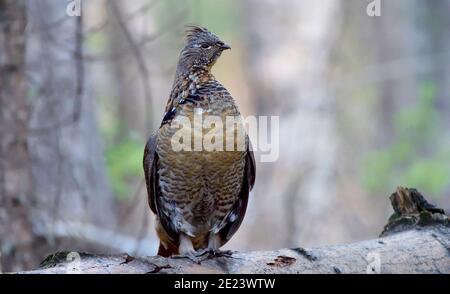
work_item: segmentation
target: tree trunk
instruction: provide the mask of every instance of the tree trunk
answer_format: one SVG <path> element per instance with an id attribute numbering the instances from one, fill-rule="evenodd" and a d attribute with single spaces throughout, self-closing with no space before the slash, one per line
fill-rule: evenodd
<path id="1" fill-rule="evenodd" d="M 282 119 L 279 132 L 280 155 L 276 165 L 266 164 L 259 166 L 257 178 L 258 184 L 254 193 L 258 199 L 251 206 L 262 215 L 254 217 L 259 221 L 246 225 L 248 243 L 264 244 L 265 248 L 277 248 L 283 244 L 316 243 L 336 242 L 339 236 L 343 235 L 336 226 L 332 229 L 340 210 L 324 219 L 323 212 L 335 206 L 336 143 L 334 123 L 335 117 L 335 103 L 328 79 L 332 51 L 338 32 L 342 4 L 339 0 L 317 1 L 284 1 L 282 8 L 277 1 L 263 0 L 244 1 L 245 8 L 250 12 L 246 16 L 246 38 L 249 54 L 247 67 L 249 80 L 256 104 L 256 113 L 262 115 L 279 115 Z M 277 231 L 278 237 L 263 241 L 267 230 Z M 275 214 L 269 219 L 263 216 L 274 211 L 283 211 L 283 214 Z M 303 224 L 313 222 L 316 226 L 304 226 Z M 276 175 L 283 175 L 281 181 Z"/>
<path id="2" fill-rule="evenodd" d="M 84 224 L 113 230 L 115 223 L 113 201 L 106 180 L 101 143 L 96 126 L 93 96 L 87 83 L 90 79 L 85 74 L 82 48 L 83 32 L 82 17 L 70 17 L 66 15 L 67 1 L 36 0 L 32 1 L 0 0 L 0 234 L 1 268 L 5 271 L 21 270 L 35 268 L 46 254 L 73 244 L 69 240 L 74 232 L 68 230 L 67 222 L 74 221 Z M 95 251 L 99 246 L 81 236 L 75 245 L 79 249 Z"/>
<path id="3" fill-rule="evenodd" d="M 33 145 L 31 166 L 37 184 L 36 189 L 39 210 L 34 221 L 36 230 L 47 236 L 59 230 L 54 224 L 60 221 L 77 221 L 112 228 L 115 224 L 113 199 L 108 186 L 103 158 L 101 139 L 95 118 L 96 110 L 91 87 L 88 66 L 83 59 L 83 10 L 80 17 L 69 17 L 65 15 L 67 3 L 63 1 L 38 0 L 29 2 L 28 11 L 30 20 L 29 45 L 27 56 L 27 67 L 30 83 L 33 87 L 33 111 L 30 126 L 33 131 L 28 141 Z M 45 16 L 40 12 L 45 11 Z"/>
<path id="4" fill-rule="evenodd" d="M 33 252 L 35 237 L 33 233 L 30 206 L 34 204 L 33 193 L 33 184 L 30 167 L 30 150 L 27 140 L 30 114 L 25 77 L 25 61 L 26 43 L 25 30 L 27 23 L 26 6 L 24 0 L 1 0 L 0 5 L 0 240 L 1 264 L 10 264 L 13 259 L 16 266 L 7 268 L 11 270 L 30 267 L 36 257 Z M 12 218 L 15 222 L 9 222 Z"/>

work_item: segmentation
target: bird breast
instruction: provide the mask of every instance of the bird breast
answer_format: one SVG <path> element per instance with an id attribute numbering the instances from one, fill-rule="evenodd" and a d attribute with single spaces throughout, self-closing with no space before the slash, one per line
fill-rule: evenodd
<path id="1" fill-rule="evenodd" d="M 226 112 L 221 106 L 212 106 L 199 110 L 190 104 L 185 104 L 171 123 L 161 127 L 157 145 L 157 152 L 159 159 L 159 167 L 158 171 L 159 183 L 163 200 L 167 204 L 165 212 L 174 223 L 175 228 L 193 237 L 205 234 L 212 230 L 217 231 L 222 221 L 230 212 L 239 195 L 242 185 L 245 163 L 245 151 L 207 151 L 203 149 L 199 151 L 174 151 L 171 144 L 172 137 L 179 129 L 176 125 L 177 117 L 185 116 L 193 121 L 195 111 L 199 111 L 213 115 L 216 114 L 224 118 L 228 115 L 239 115 L 237 109 L 228 107 Z M 201 129 L 202 135 L 206 136 L 212 129 Z M 198 126 L 193 124 L 193 128 Z"/>

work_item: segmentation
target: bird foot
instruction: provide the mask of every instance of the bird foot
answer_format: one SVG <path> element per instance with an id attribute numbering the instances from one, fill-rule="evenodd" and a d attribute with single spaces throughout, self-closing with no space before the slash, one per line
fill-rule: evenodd
<path id="1" fill-rule="evenodd" d="M 217 257 L 234 258 L 233 255 L 234 252 L 230 250 L 225 250 L 211 249 L 207 248 L 200 251 L 202 251 L 201 253 L 199 252 L 201 255 L 206 257 L 206 259 L 211 259 Z"/>
<path id="2" fill-rule="evenodd" d="M 171 258 L 176 259 L 188 259 L 193 262 L 200 265 L 201 261 L 197 256 L 189 254 L 182 254 L 180 255 L 175 255 L 171 256 Z"/>
<path id="3" fill-rule="evenodd" d="M 188 259 L 193 262 L 197 264 L 199 264 L 206 259 L 204 256 L 204 255 L 203 251 L 190 251 L 179 255 L 175 255 L 171 256 L 171 258 L 178 259 Z"/>
<path id="4" fill-rule="evenodd" d="M 233 256 L 232 256 L 234 252 L 230 250 L 226 250 L 222 251 L 223 250 L 204 248 L 206 249 L 201 249 L 197 251 L 192 251 L 182 254 L 178 255 L 174 255 L 170 258 L 179 259 L 188 259 L 195 263 L 199 264 L 203 261 L 217 257 L 234 258 Z"/>

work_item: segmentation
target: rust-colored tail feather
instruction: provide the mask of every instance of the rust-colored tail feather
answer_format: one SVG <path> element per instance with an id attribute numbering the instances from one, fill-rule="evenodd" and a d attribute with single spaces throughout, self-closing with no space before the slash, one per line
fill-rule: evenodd
<path id="1" fill-rule="evenodd" d="M 162 244 L 161 242 L 160 242 L 157 255 L 158 254 L 159 256 L 168 257 L 169 257 L 173 255 L 177 255 L 178 253 L 178 248 L 172 245 L 169 245 L 168 248 L 165 248 Z"/>

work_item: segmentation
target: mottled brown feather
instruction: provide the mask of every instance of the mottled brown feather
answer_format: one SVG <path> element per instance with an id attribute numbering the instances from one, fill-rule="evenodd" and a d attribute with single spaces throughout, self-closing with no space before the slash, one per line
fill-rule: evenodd
<path id="1" fill-rule="evenodd" d="M 178 129 L 173 122 L 180 116 L 188 117 L 192 122 L 195 108 L 200 108 L 212 115 L 218 115 L 225 121 L 225 116 L 241 116 L 230 93 L 213 77 L 210 70 L 220 53 L 211 55 L 205 59 L 190 61 L 194 53 L 190 48 L 199 48 L 188 44 L 182 51 L 175 81 L 167 103 L 163 120 L 155 135 L 151 137 L 146 145 L 144 153 L 144 169 L 150 208 L 156 215 L 156 230 L 161 243 L 157 254 L 165 256 L 179 253 L 180 234 L 190 236 L 194 249 L 206 248 L 212 234 L 220 237 L 220 247 L 229 240 L 238 229 L 245 215 L 249 194 L 255 182 L 255 161 L 248 137 L 245 137 L 246 151 L 217 151 L 211 152 L 203 151 L 191 152 L 187 151 L 175 152 L 171 146 L 171 138 Z M 187 33 L 187 42 L 208 42 L 217 44 L 216 50 L 225 44 L 203 27 L 190 27 Z"/>

